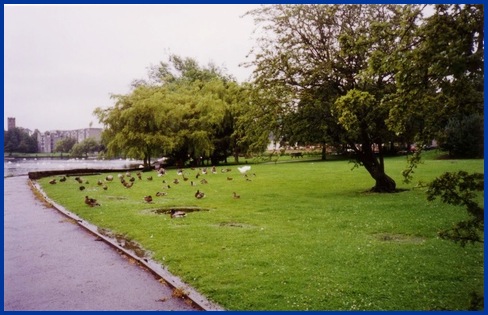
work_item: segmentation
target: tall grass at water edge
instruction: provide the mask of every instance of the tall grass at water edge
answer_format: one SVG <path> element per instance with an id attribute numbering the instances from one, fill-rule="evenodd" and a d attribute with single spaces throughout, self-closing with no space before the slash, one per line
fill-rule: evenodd
<path id="1" fill-rule="evenodd" d="M 470 292 L 483 293 L 483 245 L 469 245 L 464 248 L 437 237 L 437 232 L 467 218 L 465 209 L 444 204 L 439 201 L 427 202 L 424 188 L 418 182 L 426 183 L 447 171 L 465 170 L 471 172 L 483 172 L 483 160 L 442 160 L 428 159 L 416 169 L 412 184 L 402 184 L 401 172 L 407 164 L 404 157 L 386 159 L 387 173 L 396 180 L 398 188 L 405 191 L 391 194 L 377 194 L 367 192 L 375 183 L 363 168 L 351 170 L 353 165 L 345 161 L 319 161 L 307 160 L 291 163 L 253 164 L 247 178 L 239 173 L 236 166 L 231 166 L 232 172 L 222 173 L 224 167 L 217 167 L 217 174 L 208 173 L 195 179 L 198 169 L 185 169 L 186 181 L 172 169 L 160 178 L 154 172 L 147 172 L 129 189 L 122 186 L 114 173 L 114 182 L 104 181 L 108 174 L 83 176 L 85 191 L 78 190 L 79 185 L 71 176 L 66 182 L 53 185 L 47 184 L 53 177 L 38 180 L 48 196 L 71 211 L 98 226 L 121 234 L 141 244 L 158 261 L 209 298 L 230 310 L 459 310 L 468 309 Z M 189 213 L 185 218 L 173 219 L 167 214 L 158 214 L 156 210 L 166 210 L 173 207 L 197 207 L 202 210 Z M 101 206 L 92 208 L 83 203 L 85 195 L 96 198 Z M 205 198 L 197 199 L 193 196 L 198 188 L 205 193 Z M 152 195 L 154 202 L 149 204 L 143 201 L 144 195 Z M 109 187 L 106 191 L 96 184 L 99 178 Z M 167 192 L 167 196 L 155 197 L 157 191 Z M 233 199 L 233 191 L 240 195 L 240 199 Z M 208 184 L 200 184 L 202 178 L 208 179 Z M 181 184 L 171 183 L 177 177 Z M 198 186 L 190 186 L 192 180 Z M 152 175 L 153 181 L 146 180 Z"/>

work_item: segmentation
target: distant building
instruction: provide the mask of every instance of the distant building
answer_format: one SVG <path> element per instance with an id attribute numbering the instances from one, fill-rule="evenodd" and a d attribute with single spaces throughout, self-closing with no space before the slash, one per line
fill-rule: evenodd
<path id="1" fill-rule="evenodd" d="M 8 117 L 8 129 L 7 129 L 8 131 L 13 130 L 16 126 L 16 122 L 14 117 Z"/>
<path id="2" fill-rule="evenodd" d="M 83 128 L 85 129 L 69 130 L 53 130 L 42 133 L 37 133 L 38 151 L 42 153 L 52 153 L 57 143 L 62 140 L 68 138 L 72 138 L 77 140 L 77 143 L 81 142 L 88 138 L 92 138 L 97 141 L 100 141 L 101 139 L 102 128 Z"/>

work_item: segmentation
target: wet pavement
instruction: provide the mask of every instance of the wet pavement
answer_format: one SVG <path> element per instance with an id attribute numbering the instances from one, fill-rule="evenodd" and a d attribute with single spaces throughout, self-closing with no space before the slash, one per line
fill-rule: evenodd
<path id="1" fill-rule="evenodd" d="M 173 289 L 167 285 L 160 283 L 157 277 L 126 256 L 118 252 L 112 247 L 84 229 L 54 209 L 46 206 L 35 197 L 28 184 L 27 176 L 4 178 L 4 310 L 165 310 L 196 310 L 181 298 L 172 297 Z"/>

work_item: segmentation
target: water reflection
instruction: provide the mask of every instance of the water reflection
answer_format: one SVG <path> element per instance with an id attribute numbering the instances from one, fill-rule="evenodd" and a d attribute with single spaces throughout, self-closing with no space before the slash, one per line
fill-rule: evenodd
<path id="1" fill-rule="evenodd" d="M 93 168 L 96 169 L 118 169 L 138 167 L 143 161 L 129 159 L 109 160 L 61 159 L 52 159 L 48 158 L 36 159 L 27 159 L 6 160 L 4 162 L 4 177 L 26 175 L 30 172 L 34 171 L 57 170 L 82 169 L 86 168 L 89 169 Z"/>

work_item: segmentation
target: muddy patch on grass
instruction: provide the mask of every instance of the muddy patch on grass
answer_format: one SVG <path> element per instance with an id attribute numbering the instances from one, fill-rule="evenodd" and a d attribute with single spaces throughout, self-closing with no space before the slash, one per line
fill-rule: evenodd
<path id="1" fill-rule="evenodd" d="M 127 197 L 119 196 L 108 196 L 107 199 L 112 200 L 125 200 L 129 199 Z"/>
<path id="2" fill-rule="evenodd" d="M 217 226 L 221 227 L 238 228 L 253 228 L 256 227 L 249 224 L 234 222 L 222 222 Z"/>
<path id="3" fill-rule="evenodd" d="M 420 244 L 426 241 L 426 239 L 422 237 L 409 235 L 402 234 L 386 233 L 379 233 L 373 235 L 376 240 L 384 242 L 393 243 L 414 244 Z"/>
<path id="4" fill-rule="evenodd" d="M 102 235 L 109 238 L 116 240 L 119 245 L 125 249 L 131 251 L 138 257 L 142 258 L 150 256 L 138 243 L 134 241 L 122 234 L 118 233 L 114 233 L 108 230 L 102 228 L 98 228 L 97 231 Z"/>
<path id="5" fill-rule="evenodd" d="M 180 212 L 189 213 L 199 211 L 210 211 L 210 209 L 197 207 L 187 206 L 180 206 L 178 207 L 168 207 L 155 209 L 149 210 L 153 213 L 163 215 L 167 214 L 171 214 L 171 211 L 174 210 Z"/>

